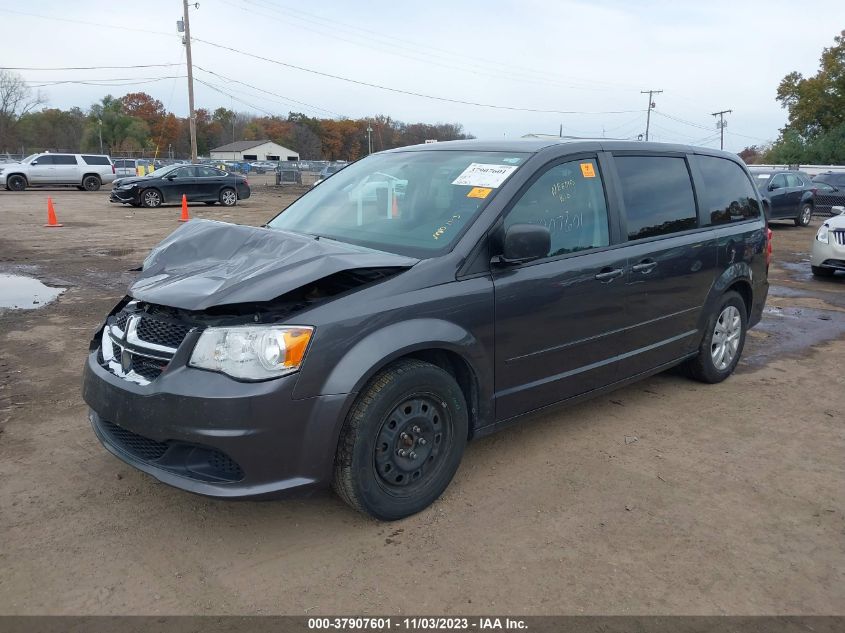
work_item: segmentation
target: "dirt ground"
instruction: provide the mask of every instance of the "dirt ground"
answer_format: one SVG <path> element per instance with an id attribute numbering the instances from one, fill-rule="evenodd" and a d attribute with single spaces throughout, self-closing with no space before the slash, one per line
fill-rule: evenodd
<path id="1" fill-rule="evenodd" d="M 469 446 L 457 476 L 441 500 L 419 515 L 396 523 L 378 523 L 353 512 L 330 493 L 296 501 L 228 502 L 205 499 L 166 486 L 118 461 L 100 446 L 90 429 L 79 387 L 89 336 L 128 285 L 148 249 L 177 227 L 178 206 L 146 211 L 108 204 L 106 192 L 42 191 L 0 192 L 0 272 L 27 274 L 67 289 L 56 302 L 39 309 L 0 311 L 0 613 L 5 614 L 435 614 L 845 614 L 845 276 L 824 282 L 811 278 L 807 257 L 815 229 L 775 226 L 773 285 L 764 322 L 751 333 L 739 372 L 721 385 L 705 386 L 668 373 L 576 407 L 551 411 Z M 295 198 L 295 192 L 256 185 L 252 198 L 233 209 L 192 205 L 193 216 L 259 225 Z M 63 229 L 44 229 L 47 195 L 52 195 Z"/>

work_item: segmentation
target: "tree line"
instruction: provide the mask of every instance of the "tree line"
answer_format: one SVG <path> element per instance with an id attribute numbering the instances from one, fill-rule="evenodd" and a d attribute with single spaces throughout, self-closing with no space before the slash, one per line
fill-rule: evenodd
<path id="1" fill-rule="evenodd" d="M 838 35 L 834 37 L 834 46 L 823 49 L 818 70 L 814 76 L 806 77 L 797 72 L 790 73 L 783 78 L 777 89 L 776 99 L 788 113 L 788 119 L 777 140 L 769 146 L 749 146 L 739 154 L 746 162 L 774 164 L 845 164 L 845 30 Z"/>
<path id="2" fill-rule="evenodd" d="M 120 97 L 106 96 L 86 110 L 76 107 L 65 110 L 54 108 L 37 109 L 45 101 L 41 95 L 33 95 L 21 76 L 0 70 L 0 154 L 26 154 L 42 151 L 102 152 L 115 156 L 151 156 L 184 158 L 190 156 L 189 120 L 167 111 L 160 101 L 143 92 L 130 93 Z M 212 149 L 234 141 L 268 139 L 296 151 L 303 160 L 355 160 L 368 153 L 368 126 L 374 151 L 421 143 L 429 139 L 441 141 L 472 138 L 459 123 L 405 123 L 385 115 L 356 119 L 337 119 L 310 117 L 302 113 L 291 112 L 286 116 L 259 116 L 220 107 L 212 110 L 201 108 L 196 111 L 197 143 L 198 154 L 207 156 Z"/>

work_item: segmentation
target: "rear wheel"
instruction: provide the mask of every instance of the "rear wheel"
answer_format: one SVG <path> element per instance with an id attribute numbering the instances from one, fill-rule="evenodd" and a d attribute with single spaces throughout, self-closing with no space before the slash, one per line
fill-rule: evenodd
<path id="1" fill-rule="evenodd" d="M 823 277 L 830 277 L 835 274 L 835 270 L 830 268 L 811 266 L 811 271 L 814 276 Z"/>
<path id="2" fill-rule="evenodd" d="M 143 206 L 149 208 L 153 208 L 161 206 L 162 202 L 162 197 L 160 192 L 155 189 L 147 189 L 141 193 L 141 201 Z"/>
<path id="3" fill-rule="evenodd" d="M 11 175 L 7 180 L 7 188 L 13 191 L 24 191 L 27 184 L 26 180 L 23 176 L 19 175 Z"/>
<path id="4" fill-rule="evenodd" d="M 806 203 L 801 206 L 800 214 L 794 220 L 796 226 L 800 226 L 804 227 L 808 226 L 811 222 L 812 218 L 812 205 Z"/>
<path id="5" fill-rule="evenodd" d="M 395 520 L 420 512 L 438 498 L 448 485 L 457 469 L 466 443 L 468 422 L 466 403 L 460 388 L 451 375 L 437 366 L 417 360 L 409 359 L 395 363 L 377 374 L 356 400 L 342 428 L 335 461 L 334 490 L 353 508 L 382 520 Z"/>
<path id="6" fill-rule="evenodd" d="M 220 196 L 220 202 L 225 206 L 231 207 L 236 205 L 237 201 L 237 194 L 235 190 L 230 188 L 226 188 L 221 191 Z"/>
<path id="7" fill-rule="evenodd" d="M 101 185 L 101 181 L 99 177 L 94 175 L 88 175 L 82 180 L 82 185 L 86 191 L 95 191 L 99 190 Z"/>
<path id="8" fill-rule="evenodd" d="M 694 379 L 711 384 L 723 381 L 733 372 L 740 358 L 744 345 L 747 328 L 747 318 L 745 302 L 737 292 L 729 291 L 722 296 L 721 300 L 708 321 L 707 328 L 696 357 L 687 362 L 688 372 Z"/>

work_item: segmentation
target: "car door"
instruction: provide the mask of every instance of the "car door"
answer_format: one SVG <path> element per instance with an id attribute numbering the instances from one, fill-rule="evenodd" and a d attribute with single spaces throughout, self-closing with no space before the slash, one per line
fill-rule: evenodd
<path id="1" fill-rule="evenodd" d="M 81 183 L 82 175 L 75 155 L 59 154 L 53 154 L 54 169 L 53 174 L 53 182 L 66 184 L 71 183 Z"/>
<path id="2" fill-rule="evenodd" d="M 220 195 L 220 191 L 225 183 L 225 173 L 210 167 L 200 165 L 195 167 L 197 174 L 196 183 L 196 191 L 195 196 L 197 200 L 210 201 L 217 201 Z"/>
<path id="3" fill-rule="evenodd" d="M 55 182 L 55 168 L 53 155 L 45 155 L 37 158 L 30 162 L 27 172 L 27 178 L 30 184 L 41 184 Z"/>
<path id="4" fill-rule="evenodd" d="M 791 213 L 789 199 L 789 190 L 787 184 L 786 174 L 780 173 L 774 176 L 768 186 L 767 191 L 767 196 L 770 201 L 770 214 L 772 218 L 779 218 L 790 217 Z"/>
<path id="5" fill-rule="evenodd" d="M 628 320 L 624 334 L 615 341 L 619 351 L 619 378 L 623 379 L 653 370 L 682 357 L 694 347 L 700 311 L 715 279 L 717 248 L 713 231 L 700 231 L 695 197 L 688 158 L 682 155 L 615 155 L 614 161 L 623 201 L 621 224 L 628 241 L 626 248 L 629 266 L 626 273 L 624 307 Z"/>
<path id="6" fill-rule="evenodd" d="M 196 183 L 195 170 L 194 166 L 186 166 L 173 170 L 164 177 L 162 186 L 164 198 L 166 202 L 177 202 L 181 201 L 182 195 L 186 196 L 188 201 L 196 200 Z"/>
<path id="7" fill-rule="evenodd" d="M 788 217 L 796 217 L 799 215 L 803 197 L 805 190 L 805 186 L 801 178 L 797 175 L 792 173 L 785 174 L 787 185 L 787 201 Z"/>
<path id="8" fill-rule="evenodd" d="M 607 343 L 624 318 L 624 286 L 625 254 L 612 247 L 610 236 L 615 233 L 597 157 L 593 154 L 574 159 L 563 159 L 541 169 L 509 206 L 504 215 L 502 231 L 515 224 L 541 224 L 551 232 L 551 247 L 547 257 L 521 265 L 492 267 L 495 297 L 495 372 L 496 418 L 501 420 L 593 390 L 615 380 L 615 350 Z"/>

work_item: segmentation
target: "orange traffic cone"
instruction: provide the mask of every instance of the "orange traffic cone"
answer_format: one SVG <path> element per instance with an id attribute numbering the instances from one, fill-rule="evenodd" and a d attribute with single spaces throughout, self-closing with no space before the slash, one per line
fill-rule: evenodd
<path id="1" fill-rule="evenodd" d="M 181 216 L 178 222 L 186 222 L 190 220 L 188 209 L 187 199 L 185 194 L 183 194 L 182 199 L 181 212 Z"/>
<path id="2" fill-rule="evenodd" d="M 51 196 L 50 198 L 49 196 L 47 201 L 48 213 L 48 223 L 44 225 L 44 227 L 51 228 L 55 228 L 62 227 L 63 224 L 58 223 Z"/>
<path id="3" fill-rule="evenodd" d="M 399 215 L 399 211 L 397 199 L 396 195 L 394 193 L 394 196 L 392 200 L 392 217 L 396 219 Z"/>

